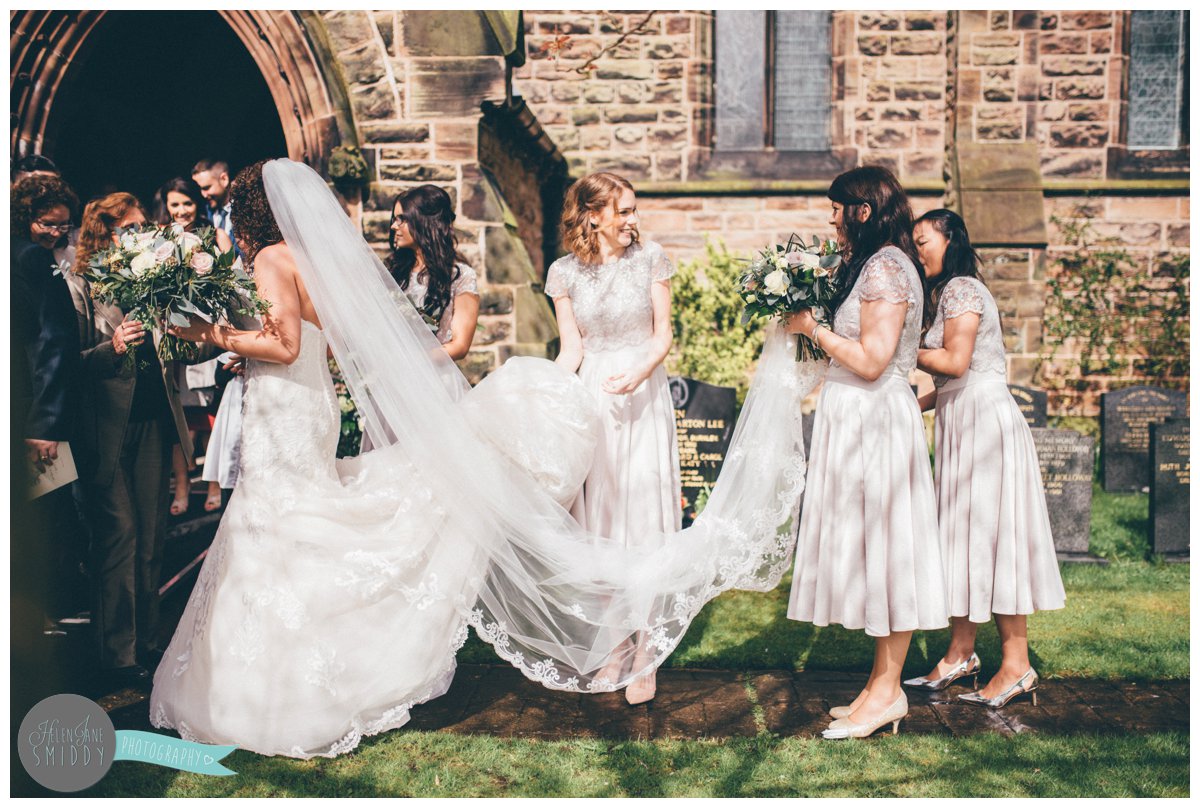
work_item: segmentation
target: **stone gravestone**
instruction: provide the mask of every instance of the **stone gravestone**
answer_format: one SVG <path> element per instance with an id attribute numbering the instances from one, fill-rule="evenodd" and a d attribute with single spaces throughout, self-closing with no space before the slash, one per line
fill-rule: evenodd
<path id="1" fill-rule="evenodd" d="M 1190 487 L 1190 425 L 1186 419 L 1171 419 L 1163 423 L 1150 425 L 1151 464 L 1150 519 L 1153 552 L 1172 560 L 1188 560 L 1190 553 L 1190 509 L 1189 505 Z"/>
<path id="2" fill-rule="evenodd" d="M 1187 416 L 1187 393 L 1156 387 L 1136 386 L 1102 394 L 1101 401 L 1102 443 L 1101 456 L 1103 488 L 1107 491 L 1144 491 L 1151 484 L 1149 426 L 1153 423 L 1160 423 L 1170 418 L 1183 418 Z"/>
<path id="3" fill-rule="evenodd" d="M 1089 554 L 1092 489 L 1095 449 L 1095 439 L 1072 430 L 1040 428 L 1031 428 L 1037 453 L 1055 548 L 1060 560 L 1099 562 L 1103 560 Z"/>
<path id="4" fill-rule="evenodd" d="M 1009 384 L 1009 390 L 1017 404 L 1029 427 L 1047 427 L 1047 395 L 1046 391 L 1018 385 Z"/>
<path id="5" fill-rule="evenodd" d="M 696 516 L 697 499 L 715 482 L 726 454 L 735 424 L 736 392 L 734 388 L 719 387 L 684 377 L 670 377 L 669 384 L 675 414 L 683 500 L 683 525 L 688 526 Z"/>

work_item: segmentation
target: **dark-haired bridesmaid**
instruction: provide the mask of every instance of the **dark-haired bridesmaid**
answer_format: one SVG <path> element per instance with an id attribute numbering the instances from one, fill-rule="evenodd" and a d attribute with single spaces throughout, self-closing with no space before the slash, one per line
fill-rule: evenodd
<path id="1" fill-rule="evenodd" d="M 435 185 L 422 185 L 400 194 L 394 202 L 390 234 L 392 253 L 387 263 L 388 269 L 429 323 L 448 354 L 456 361 L 465 357 L 473 343 L 479 311 L 479 298 L 476 273 L 459 254 L 453 226 L 455 215 L 452 200 L 445 191 Z"/>
<path id="2" fill-rule="evenodd" d="M 831 357 L 814 424 L 804 506 L 800 522 L 788 617 L 824 626 L 835 623 L 850 629 L 862 629 L 875 640 L 875 657 L 868 683 L 851 704 L 835 706 L 830 713 L 836 719 L 824 733 L 824 738 L 862 738 L 889 724 L 895 733 L 909 708 L 899 680 L 913 631 L 946 627 L 947 606 L 937 540 L 936 507 L 922 418 L 907 378 L 916 365 L 923 318 L 923 283 L 913 241 L 910 201 L 892 173 L 880 166 L 862 166 L 836 177 L 829 190 L 832 218 L 847 261 L 840 270 L 831 326 L 818 322 L 807 308 L 789 318 L 789 331 L 808 335 Z"/>
<path id="3" fill-rule="evenodd" d="M 1005 352 L 997 304 L 979 276 L 978 261 L 962 218 L 943 208 L 923 215 L 914 226 L 914 240 L 926 273 L 927 346 L 918 353 L 918 366 L 934 376 L 935 390 L 920 399 L 923 410 L 935 405 L 936 486 L 942 555 L 949 595 L 952 630 L 949 649 L 928 676 L 904 681 L 906 686 L 939 691 L 961 677 L 977 676 L 981 665 L 974 651 L 977 626 L 995 616 L 1002 647 L 1002 666 L 982 689 L 958 696 L 962 700 L 995 708 L 1024 693 L 1034 693 L 1039 679 L 1028 658 L 1026 616 L 1036 611 L 1062 608 L 1065 601 L 1032 434 L 1007 387 Z"/>

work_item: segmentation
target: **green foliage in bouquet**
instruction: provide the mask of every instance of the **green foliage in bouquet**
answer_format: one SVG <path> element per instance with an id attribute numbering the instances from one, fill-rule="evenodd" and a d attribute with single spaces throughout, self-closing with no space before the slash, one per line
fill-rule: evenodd
<path id="1" fill-rule="evenodd" d="M 163 361 L 176 360 L 193 361 L 199 353 L 196 344 L 165 333 L 170 326 L 184 328 L 190 325 L 192 316 L 212 323 L 238 315 L 251 316 L 264 314 L 270 306 L 257 295 L 253 280 L 242 268 L 234 250 L 221 252 L 215 241 L 215 232 L 211 227 L 188 233 L 175 224 L 116 231 L 117 241 L 113 246 L 97 251 L 89 262 L 88 275 L 93 298 L 118 306 L 131 319 L 147 324 L 158 338 L 158 356 Z M 127 353 L 129 363 L 135 362 L 135 350 Z"/>
<path id="2" fill-rule="evenodd" d="M 730 254 L 723 242 L 706 241 L 706 256 L 690 261 L 681 261 L 672 280 L 672 319 L 674 346 L 668 362 L 671 372 L 714 384 L 736 388 L 739 405 L 745 398 L 757 358 L 761 354 L 763 322 L 743 320 L 743 303 L 739 293 L 739 281 L 746 259 Z"/>

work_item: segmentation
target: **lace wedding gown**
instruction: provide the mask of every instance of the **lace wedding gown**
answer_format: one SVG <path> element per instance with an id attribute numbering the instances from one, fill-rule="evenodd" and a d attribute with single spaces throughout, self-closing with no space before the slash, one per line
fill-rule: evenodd
<path id="1" fill-rule="evenodd" d="M 546 687 L 577 692 L 612 691 L 661 665 L 707 600 L 731 588 L 768 590 L 777 585 L 790 559 L 805 469 L 799 402 L 821 378 L 820 366 L 794 362 L 795 340 L 778 330 L 769 336 L 723 468 L 705 510 L 690 528 L 625 543 L 581 529 L 566 510 L 591 467 L 599 426 L 595 403 L 581 379 L 546 360 L 516 356 L 472 390 L 316 172 L 301 164 L 279 159 L 263 166 L 264 185 L 274 216 L 324 328 L 303 324 L 299 356 L 291 366 L 251 361 L 246 378 L 241 475 L 178 629 L 155 675 L 150 721 L 186 738 L 299 758 L 348 752 L 363 736 L 403 725 L 412 706 L 445 692 L 468 624 L 506 661 Z M 326 362 L 326 346 L 333 351 L 376 449 L 358 458 L 335 461 L 339 416 Z M 638 636 L 652 655 L 630 665 Z"/>

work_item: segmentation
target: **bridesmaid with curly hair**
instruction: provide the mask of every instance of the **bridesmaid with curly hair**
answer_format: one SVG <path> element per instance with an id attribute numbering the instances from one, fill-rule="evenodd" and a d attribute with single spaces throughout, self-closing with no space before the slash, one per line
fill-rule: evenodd
<path id="1" fill-rule="evenodd" d="M 557 363 L 577 373 L 598 401 L 603 430 L 591 471 L 570 512 L 585 529 L 629 546 L 644 544 L 647 538 L 681 529 L 680 477 L 674 413 L 663 362 L 672 344 L 670 279 L 675 270 L 660 244 L 640 239 L 635 191 L 628 180 L 610 173 L 596 173 L 578 180 L 568 191 L 562 216 L 563 243 L 571 252 L 551 264 L 544 292 L 554 300 L 561 343 Z M 609 664 L 609 674 L 640 667 L 650 655 L 640 646 L 621 650 Z M 630 705 L 650 700 L 656 692 L 654 673 L 639 678 L 625 690 Z"/>

